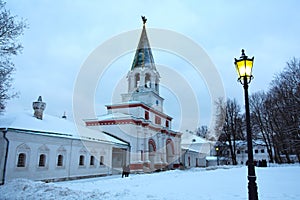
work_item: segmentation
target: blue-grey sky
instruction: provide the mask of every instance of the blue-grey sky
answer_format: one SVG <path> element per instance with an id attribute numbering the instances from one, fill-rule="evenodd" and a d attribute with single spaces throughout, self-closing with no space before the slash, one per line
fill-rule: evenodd
<path id="1" fill-rule="evenodd" d="M 236 81 L 237 77 L 233 63 L 233 57 L 239 58 L 241 48 L 246 48 L 246 54 L 255 57 L 253 72 L 255 78 L 250 84 L 250 93 L 267 89 L 275 74 L 280 72 L 284 67 L 286 62 L 293 57 L 299 57 L 300 47 L 300 29 L 299 25 L 300 17 L 299 9 L 300 5 L 298 0 L 276 1 L 267 0 L 263 1 L 258 0 L 240 1 L 215 0 L 209 1 L 200 0 L 190 1 L 169 0 L 165 1 L 142 1 L 134 0 L 130 1 L 64 0 L 9 0 L 6 7 L 14 14 L 26 19 L 29 27 L 20 39 L 24 47 L 23 53 L 14 58 L 16 69 L 13 85 L 16 91 L 20 92 L 19 98 L 9 101 L 7 111 L 22 109 L 31 109 L 32 102 L 41 94 L 47 105 L 47 113 L 59 116 L 65 111 L 72 116 L 72 94 L 75 80 L 82 65 L 92 51 L 104 42 L 112 37 L 121 33 L 142 27 L 140 16 L 144 15 L 148 18 L 147 27 L 152 28 L 168 29 L 183 34 L 198 43 L 207 53 L 221 75 L 227 98 L 237 98 L 243 107 L 243 93 L 242 86 Z M 193 80 L 192 85 L 198 81 L 201 91 L 196 93 L 199 99 L 201 116 L 200 123 L 207 124 L 211 115 L 210 110 L 209 94 L 202 80 Z M 185 63 L 164 52 L 153 51 L 155 62 L 170 67 L 178 68 Z M 120 67 L 118 71 L 114 71 L 117 78 L 125 76 L 131 65 L 134 54 L 133 52 L 114 62 Z M 176 130 L 176 118 L 180 113 L 172 109 L 173 94 L 162 91 L 162 95 L 165 99 L 166 112 L 174 118 L 174 127 Z M 105 114 L 105 104 L 110 104 L 109 99 L 111 92 L 107 90 L 107 95 L 96 97 L 96 113 Z M 108 82 L 103 83 L 109 90 L 110 78 L 107 78 Z"/>

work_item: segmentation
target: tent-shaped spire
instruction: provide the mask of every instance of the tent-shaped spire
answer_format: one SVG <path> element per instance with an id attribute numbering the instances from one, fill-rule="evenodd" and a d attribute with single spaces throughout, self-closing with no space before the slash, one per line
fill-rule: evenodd
<path id="1" fill-rule="evenodd" d="M 142 16 L 143 23 L 143 27 L 139 43 L 136 51 L 131 69 L 132 70 L 136 68 L 143 67 L 148 67 L 152 69 L 155 69 L 155 65 L 151 49 L 149 41 L 147 35 L 145 26 L 147 19 L 146 20 L 145 16 Z"/>

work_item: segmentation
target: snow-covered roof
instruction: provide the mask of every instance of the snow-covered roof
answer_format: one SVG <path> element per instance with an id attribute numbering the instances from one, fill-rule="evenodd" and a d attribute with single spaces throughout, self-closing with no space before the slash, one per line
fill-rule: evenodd
<path id="1" fill-rule="evenodd" d="M 132 119 L 139 120 L 147 121 L 142 118 L 138 118 L 132 115 L 118 112 L 115 112 L 106 114 L 102 115 L 98 115 L 96 118 L 90 119 L 86 119 L 82 120 L 85 122 L 98 121 L 120 120 Z"/>
<path id="2" fill-rule="evenodd" d="M 201 143 L 199 144 L 209 143 L 208 141 L 203 138 L 193 134 L 189 133 L 185 132 L 187 133 L 183 133 L 181 138 L 182 140 L 182 144 L 194 144 Z"/>
<path id="3" fill-rule="evenodd" d="M 214 156 L 206 156 L 206 160 L 211 161 L 217 161 L 218 157 Z"/>
<path id="4" fill-rule="evenodd" d="M 119 102 L 112 105 L 115 106 L 126 105 L 137 104 L 145 104 L 146 105 L 144 102 L 135 100 L 131 100 L 129 101 L 123 102 Z M 107 106 L 113 106 L 111 105 L 104 105 Z"/>
<path id="5" fill-rule="evenodd" d="M 43 116 L 42 120 L 35 118 L 32 113 L 28 112 L 21 112 L 17 113 L 13 113 L 5 114 L 0 116 L 0 128 L 4 128 L 15 129 L 32 133 L 32 134 L 49 135 L 57 137 L 62 137 L 78 139 L 87 140 L 106 142 L 127 145 L 127 144 L 123 142 L 100 131 L 90 129 L 81 125 L 77 125 L 72 121 L 65 119 L 45 114 Z"/>
<path id="6" fill-rule="evenodd" d="M 236 146 L 239 147 L 243 147 L 247 148 L 247 141 L 240 140 L 236 140 L 238 141 L 235 141 Z M 253 145 L 256 146 L 266 146 L 264 141 L 260 140 L 253 140 Z M 226 142 L 227 145 L 230 143 Z"/>
<path id="7" fill-rule="evenodd" d="M 211 146 L 210 142 L 201 137 L 198 136 L 190 133 L 185 132 L 187 133 L 183 133 L 181 139 L 182 139 L 181 144 L 181 148 L 187 150 L 201 153 L 208 154 L 210 150 Z"/>
<path id="8" fill-rule="evenodd" d="M 197 144 L 181 144 L 181 147 L 182 149 L 196 152 L 206 154 L 209 152 L 210 148 L 209 144 L 208 146 L 207 143 L 199 143 Z"/>
<path id="9" fill-rule="evenodd" d="M 104 120 L 119 119 L 126 119 L 133 118 L 133 116 L 131 115 L 118 112 L 116 112 L 112 113 L 103 115 L 97 116 L 97 120 Z"/>
<path id="10" fill-rule="evenodd" d="M 105 105 L 108 109 L 121 107 L 125 107 L 125 108 L 129 106 L 130 105 L 132 105 L 141 106 L 145 108 L 150 109 L 154 112 L 159 113 L 161 115 L 166 117 L 170 119 L 174 119 L 172 117 L 154 108 L 150 105 L 146 104 L 145 102 L 133 100 L 131 100 L 129 101 L 117 103 L 110 105 Z M 143 93 L 141 92 L 140 92 L 138 93 Z"/>

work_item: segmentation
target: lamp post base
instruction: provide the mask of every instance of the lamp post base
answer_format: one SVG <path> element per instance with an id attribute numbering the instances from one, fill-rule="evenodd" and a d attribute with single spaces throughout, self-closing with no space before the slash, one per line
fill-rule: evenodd
<path id="1" fill-rule="evenodd" d="M 248 190 L 249 200 L 258 200 L 258 196 L 256 180 L 256 176 L 248 176 Z"/>

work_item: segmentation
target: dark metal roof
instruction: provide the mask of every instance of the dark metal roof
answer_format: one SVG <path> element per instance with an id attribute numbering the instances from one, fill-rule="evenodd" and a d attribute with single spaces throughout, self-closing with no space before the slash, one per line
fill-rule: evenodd
<path id="1" fill-rule="evenodd" d="M 143 67 L 153 69 L 155 69 L 155 65 L 151 49 L 149 41 L 147 35 L 145 25 L 144 23 L 143 27 L 139 43 L 136 51 L 131 69 L 132 70 L 136 68 Z"/>

